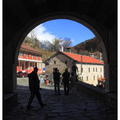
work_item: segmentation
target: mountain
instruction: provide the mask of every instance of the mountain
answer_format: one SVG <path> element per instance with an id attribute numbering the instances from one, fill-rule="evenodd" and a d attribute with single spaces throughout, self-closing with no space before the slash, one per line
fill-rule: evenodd
<path id="1" fill-rule="evenodd" d="M 37 47 L 39 48 L 40 46 L 40 48 L 45 50 L 50 49 L 50 44 L 52 43 L 47 40 L 39 40 L 35 38 L 32 38 L 28 36 L 24 39 L 23 43 L 25 44 L 29 44 L 28 45 L 34 48 Z"/>
<path id="2" fill-rule="evenodd" d="M 40 45 L 39 43 L 40 48 L 45 49 L 45 50 L 50 49 L 50 44 L 52 43 L 47 40 L 44 40 L 40 41 Z"/>
<path id="3" fill-rule="evenodd" d="M 90 53 L 96 52 L 97 51 L 102 52 L 102 48 L 100 44 L 100 42 L 97 37 L 94 37 L 94 38 L 87 40 L 84 42 L 80 43 L 73 47 L 72 46 L 72 50 L 77 52 L 78 54 L 81 50 L 84 51 L 88 51 Z"/>

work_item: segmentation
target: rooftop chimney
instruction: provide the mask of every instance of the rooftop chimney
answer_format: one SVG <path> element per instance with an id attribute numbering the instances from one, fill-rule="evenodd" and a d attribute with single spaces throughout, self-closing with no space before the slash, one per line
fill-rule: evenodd
<path id="1" fill-rule="evenodd" d="M 66 47 L 67 52 L 71 53 L 71 47 Z"/>
<path id="2" fill-rule="evenodd" d="M 60 51 L 64 52 L 63 51 L 63 45 L 60 45 Z"/>

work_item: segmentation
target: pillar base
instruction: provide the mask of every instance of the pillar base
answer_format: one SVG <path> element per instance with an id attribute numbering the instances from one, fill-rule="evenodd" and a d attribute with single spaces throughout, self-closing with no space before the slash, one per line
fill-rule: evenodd
<path id="1" fill-rule="evenodd" d="M 9 113 L 10 108 L 15 107 L 13 106 L 17 105 L 18 101 L 18 94 L 16 93 L 4 93 L 4 107 L 3 105 L 4 112 L 4 116 L 8 111 Z"/>

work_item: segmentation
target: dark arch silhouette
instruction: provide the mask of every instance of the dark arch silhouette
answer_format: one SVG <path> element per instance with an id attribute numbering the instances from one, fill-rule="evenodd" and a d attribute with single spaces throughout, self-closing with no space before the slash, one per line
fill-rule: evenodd
<path id="1" fill-rule="evenodd" d="M 35 27 L 41 23 L 51 20 L 56 19 L 67 19 L 76 21 L 83 24 L 84 25 L 90 29 L 99 39 L 103 48 L 103 52 L 105 56 L 104 58 L 105 64 L 105 76 L 106 80 L 105 91 L 108 92 L 112 92 L 116 93 L 117 91 L 117 38 L 117 34 L 116 36 L 117 30 L 117 0 L 99 0 L 101 1 L 95 0 L 48 0 L 14 0 L 10 1 L 8 0 L 4 0 L 3 3 L 3 29 L 3 56 L 4 60 L 3 69 L 3 78 L 4 92 L 15 92 L 16 94 L 16 73 L 17 57 L 20 46 L 23 40 L 28 33 Z"/>

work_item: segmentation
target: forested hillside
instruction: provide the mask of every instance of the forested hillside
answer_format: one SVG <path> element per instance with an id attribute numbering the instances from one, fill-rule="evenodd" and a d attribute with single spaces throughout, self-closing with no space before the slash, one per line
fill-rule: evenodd
<path id="1" fill-rule="evenodd" d="M 72 51 L 75 52 L 80 53 L 81 51 L 81 50 L 85 52 L 86 50 L 86 53 L 92 53 L 97 51 L 102 52 L 102 48 L 100 44 L 100 42 L 97 37 L 94 37 L 94 38 L 87 40 L 84 42 L 80 43 L 77 45 L 73 47 L 72 46 Z"/>

